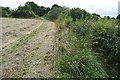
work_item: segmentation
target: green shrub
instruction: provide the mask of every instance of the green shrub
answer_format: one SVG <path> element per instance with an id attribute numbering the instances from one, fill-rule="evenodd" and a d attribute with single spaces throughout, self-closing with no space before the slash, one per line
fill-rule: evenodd
<path id="1" fill-rule="evenodd" d="M 36 16 L 29 6 L 19 6 L 17 10 L 13 11 L 10 16 L 17 18 L 32 18 L 36 17 Z"/>
<path id="2" fill-rule="evenodd" d="M 69 22 L 69 16 L 65 17 L 67 16 L 64 14 L 60 14 L 59 18 L 58 18 L 60 23 L 62 23 L 58 25 L 61 26 L 61 33 L 59 33 L 59 37 L 60 36 L 62 40 L 58 43 L 61 44 L 62 44 L 63 48 L 65 49 L 62 54 L 64 54 L 59 59 L 57 64 L 58 76 L 61 77 L 71 77 L 90 78 L 100 78 L 115 77 L 119 77 L 120 73 L 120 34 L 120 28 L 117 26 L 119 26 L 116 20 L 104 18 L 94 19 L 90 19 L 90 16 L 89 19 L 83 19 L 75 18 L 75 22 L 74 20 Z M 62 30 L 63 28 L 68 26 L 70 24 L 69 32 L 68 32 L 66 36 L 62 36 L 65 30 Z M 66 19 L 68 19 L 68 23 L 67 24 Z M 67 43 L 67 44 L 65 43 L 66 41 Z M 83 57 L 83 61 L 82 59 Z"/>
<path id="3" fill-rule="evenodd" d="M 9 15 L 5 7 L 0 7 L 0 11 L 1 15 L 0 16 L 3 17 L 8 17 Z"/>
<path id="4" fill-rule="evenodd" d="M 8 7 L 4 7 L 0 6 L 0 17 L 9 17 L 10 13 L 11 15 L 12 10 Z"/>
<path id="5" fill-rule="evenodd" d="M 70 27 L 72 24 L 72 18 L 66 14 L 65 13 L 60 13 L 62 14 L 59 14 L 57 21 L 58 19 L 59 23 L 63 22 L 63 25 L 62 26 L 69 28 L 70 28 Z"/>
<path id="6" fill-rule="evenodd" d="M 2 17 L 8 17 L 8 14 L 6 10 L 2 10 Z"/>
<path id="7" fill-rule="evenodd" d="M 83 9 L 78 8 L 74 8 L 70 10 L 70 15 L 73 19 L 73 21 L 76 21 L 77 19 L 81 19 L 85 20 L 87 16 L 90 16 L 90 14 Z"/>
<path id="8" fill-rule="evenodd" d="M 108 77 L 107 73 L 105 72 L 100 63 L 98 63 L 98 62 L 94 56 L 90 54 L 94 54 L 93 52 L 91 53 L 92 52 L 88 49 L 85 50 L 74 56 L 68 55 L 70 54 L 65 54 L 61 56 L 57 62 L 57 66 L 58 74 L 55 76 L 57 76 L 64 78 L 62 77 L 66 78 L 64 77 L 71 78 L 104 78 Z"/>
<path id="9" fill-rule="evenodd" d="M 19 11 L 14 11 L 11 15 L 12 17 L 19 18 L 34 18 L 35 16 L 35 14 L 31 11 L 27 10 L 23 11 L 21 11 L 17 10 Z"/>
<path id="10" fill-rule="evenodd" d="M 116 68 L 116 72 L 118 72 L 120 74 L 119 70 L 120 71 L 119 67 L 120 67 L 119 63 L 120 65 L 120 38 L 118 32 L 119 32 L 118 28 L 113 27 L 110 27 L 106 28 L 104 32 L 101 33 L 93 39 L 93 42 L 92 46 L 94 51 L 98 53 L 102 53 L 103 55 L 103 57 L 104 55 L 107 61 L 107 64 L 114 68 L 115 70 Z"/>
<path id="11" fill-rule="evenodd" d="M 46 17 L 48 20 L 52 20 L 53 21 L 57 19 L 59 15 L 62 11 L 62 8 L 56 7 L 52 9 L 51 9 L 46 16 Z"/>

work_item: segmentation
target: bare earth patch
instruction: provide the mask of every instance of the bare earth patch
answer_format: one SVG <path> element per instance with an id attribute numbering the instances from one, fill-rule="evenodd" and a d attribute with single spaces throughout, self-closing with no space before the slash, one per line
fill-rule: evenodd
<path id="1" fill-rule="evenodd" d="M 34 78 L 32 77 L 39 78 L 45 78 L 52 77 L 54 71 L 53 69 L 54 57 L 55 35 L 56 31 L 55 24 L 52 22 L 51 22 L 44 20 L 25 19 L 13 19 L 7 18 L 9 19 L 3 18 L 2 21 L 2 26 L 3 36 L 2 41 L 3 39 L 3 44 L 0 46 L 4 49 L 2 49 L 2 55 L 1 53 L 2 58 L 0 58 L 2 60 L 0 65 L 2 65 L 2 76 L 6 78 L 8 77 L 17 78 L 21 77 L 26 78 Z"/>

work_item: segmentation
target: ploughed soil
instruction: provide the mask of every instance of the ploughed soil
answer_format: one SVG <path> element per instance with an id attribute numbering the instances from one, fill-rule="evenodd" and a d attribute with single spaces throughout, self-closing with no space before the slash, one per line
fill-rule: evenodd
<path id="1" fill-rule="evenodd" d="M 49 78 L 53 76 L 54 70 L 54 64 L 55 46 L 55 40 L 56 28 L 54 23 L 46 20 L 30 19 L 24 19 L 6 18 L 0 18 L 1 21 L 2 19 L 2 27 L 0 31 L 2 31 L 2 43 L 0 46 L 2 48 L 1 52 L 3 53 L 1 54 L 0 55 L 0 64 L 2 67 L 2 77 L 6 78 L 10 77 L 11 78 Z"/>

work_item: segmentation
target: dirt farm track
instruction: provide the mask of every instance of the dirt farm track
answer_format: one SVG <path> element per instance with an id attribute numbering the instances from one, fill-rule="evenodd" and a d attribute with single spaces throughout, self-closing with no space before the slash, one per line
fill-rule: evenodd
<path id="1" fill-rule="evenodd" d="M 54 57 L 55 36 L 56 32 L 56 28 L 54 23 L 46 20 L 30 19 L 24 19 L 6 18 L 0 18 L 0 20 L 2 20 L 2 22 L 0 22 L 1 25 L 2 23 L 2 28 L 0 28 L 0 31 L 2 31 L 2 43 L 0 46 L 2 54 L 0 54 L 0 66 L 2 66 L 2 77 L 9 78 L 7 77 L 16 78 L 34 78 L 32 77 L 39 78 L 43 77 L 41 78 L 51 77 L 54 72 L 53 69 Z"/>

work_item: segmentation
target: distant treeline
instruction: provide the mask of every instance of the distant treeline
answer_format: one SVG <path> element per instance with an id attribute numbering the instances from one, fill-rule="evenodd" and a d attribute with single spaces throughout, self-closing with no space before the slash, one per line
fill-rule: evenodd
<path id="1" fill-rule="evenodd" d="M 27 2 L 26 1 L 25 6 L 19 6 L 17 9 L 13 10 L 8 7 L 2 7 L 2 17 L 9 17 L 22 18 L 27 18 L 39 16 L 42 16 L 49 12 L 50 8 L 47 8 L 43 6 L 39 6 L 33 2 Z"/>
<path id="2" fill-rule="evenodd" d="M 89 18 L 93 18 L 97 19 L 102 17 L 101 16 L 97 14 L 93 13 L 95 14 L 91 14 L 84 10 L 85 9 L 76 8 L 70 9 L 66 7 L 62 7 L 56 4 L 54 4 L 51 8 L 42 6 L 38 6 L 36 3 L 32 2 L 26 2 L 24 6 L 18 6 L 18 8 L 14 10 L 10 9 L 10 7 L 1 7 L 0 13 L 2 13 L 1 17 L 2 16 L 3 17 L 7 17 L 22 18 L 32 18 L 44 16 L 48 19 L 50 20 L 54 20 L 57 19 L 57 18 L 61 12 L 66 12 L 66 14 L 71 16 L 75 22 L 76 19 L 80 19 L 82 18 L 84 19 Z M 114 17 L 110 18 L 108 15 L 106 18 L 111 19 L 115 19 Z M 116 19 L 120 19 L 120 15 L 119 14 L 116 18 Z"/>

